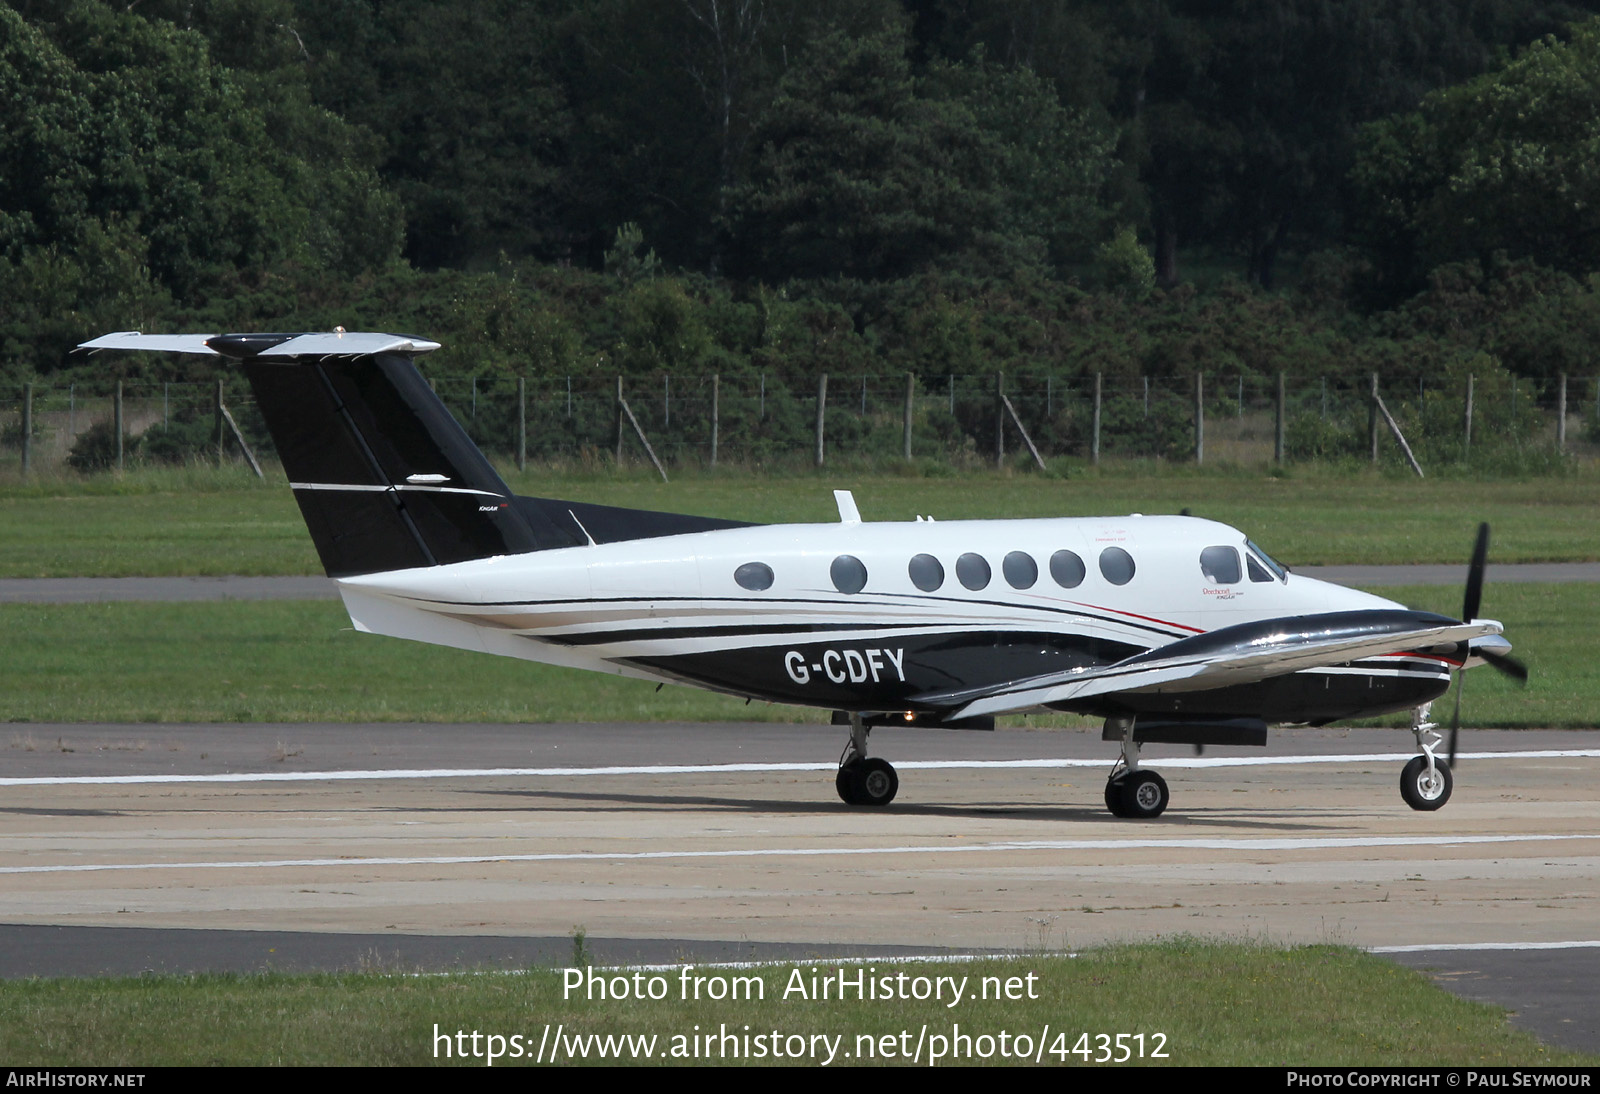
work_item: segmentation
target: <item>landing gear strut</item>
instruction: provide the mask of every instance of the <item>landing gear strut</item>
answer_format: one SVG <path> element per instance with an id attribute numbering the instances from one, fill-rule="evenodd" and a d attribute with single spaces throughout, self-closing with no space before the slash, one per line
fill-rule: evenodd
<path id="1" fill-rule="evenodd" d="M 883 759 L 867 756 L 867 739 L 869 731 L 859 714 L 852 714 L 850 739 L 841 756 L 836 779 L 836 789 L 842 801 L 850 805 L 884 806 L 892 802 L 898 792 L 898 776 L 893 766 Z"/>
<path id="2" fill-rule="evenodd" d="M 1134 719 L 1126 718 L 1114 720 L 1107 725 L 1122 731 L 1122 753 L 1109 775 L 1104 794 L 1106 807 L 1114 816 L 1131 819 L 1147 819 L 1159 816 L 1170 802 L 1170 792 L 1164 779 L 1158 773 L 1138 767 L 1139 744 L 1133 740 Z"/>
<path id="3" fill-rule="evenodd" d="M 1439 810 L 1449 799 L 1453 789 L 1453 778 L 1448 764 L 1433 752 L 1442 739 L 1434 723 L 1427 720 L 1431 703 L 1413 709 L 1412 731 L 1422 754 L 1410 760 L 1403 769 L 1400 782 L 1401 797 L 1414 810 L 1425 811 Z"/>

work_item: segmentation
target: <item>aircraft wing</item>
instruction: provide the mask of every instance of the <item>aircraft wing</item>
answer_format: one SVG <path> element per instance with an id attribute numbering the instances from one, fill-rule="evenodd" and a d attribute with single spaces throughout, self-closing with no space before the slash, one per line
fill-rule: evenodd
<path id="1" fill-rule="evenodd" d="M 958 719 L 993 715 L 1122 692 L 1192 692 L 1251 683 L 1305 669 L 1343 664 L 1368 657 L 1409 652 L 1458 655 L 1462 643 L 1501 632 L 1501 624 L 1486 619 L 1465 623 L 1434 614 L 1401 610 L 1337 612 L 1244 623 L 1182 639 L 1109 665 L 1059 672 L 986 687 L 924 694 L 914 697 L 918 703 L 957 708 L 949 717 Z"/>

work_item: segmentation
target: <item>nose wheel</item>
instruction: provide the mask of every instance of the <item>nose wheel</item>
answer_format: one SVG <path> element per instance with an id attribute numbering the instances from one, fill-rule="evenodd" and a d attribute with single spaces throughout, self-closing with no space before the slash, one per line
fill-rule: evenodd
<path id="1" fill-rule="evenodd" d="M 1401 798 L 1412 808 L 1419 811 L 1432 811 L 1440 809 L 1450 798 L 1453 788 L 1453 778 L 1447 764 L 1437 756 L 1433 757 L 1431 766 L 1427 755 L 1412 758 L 1403 769 L 1400 781 Z"/>

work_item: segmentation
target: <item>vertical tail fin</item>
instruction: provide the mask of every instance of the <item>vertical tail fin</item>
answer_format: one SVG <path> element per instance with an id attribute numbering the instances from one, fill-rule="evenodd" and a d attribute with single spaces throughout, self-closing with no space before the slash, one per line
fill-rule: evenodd
<path id="1" fill-rule="evenodd" d="M 416 370 L 410 357 L 394 351 L 358 356 L 244 357 L 242 364 L 327 574 L 338 577 L 576 545 L 572 535 L 517 502 L 508 487 Z M 212 339 L 212 346 L 229 354 L 225 339 Z"/>
<path id="2" fill-rule="evenodd" d="M 305 334 L 148 335 L 118 331 L 81 344 L 82 350 L 133 350 L 227 356 L 241 362 L 328 576 L 343 577 L 550 549 L 746 526 L 746 522 L 514 495 L 414 367 L 413 356 L 438 348 L 437 343 L 402 335 L 336 331 Z"/>

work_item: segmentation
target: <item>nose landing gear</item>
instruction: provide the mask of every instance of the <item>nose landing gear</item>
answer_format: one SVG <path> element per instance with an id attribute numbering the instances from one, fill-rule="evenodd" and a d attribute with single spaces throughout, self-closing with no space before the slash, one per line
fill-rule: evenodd
<path id="1" fill-rule="evenodd" d="M 1453 788 L 1453 778 L 1448 764 L 1435 754 L 1435 749 L 1442 740 L 1435 724 L 1427 720 L 1432 703 L 1428 703 L 1414 709 L 1412 716 L 1412 731 L 1422 754 L 1411 759 L 1403 769 L 1400 781 L 1401 796 L 1408 806 L 1419 811 L 1434 811 L 1440 809 L 1450 798 Z"/>

